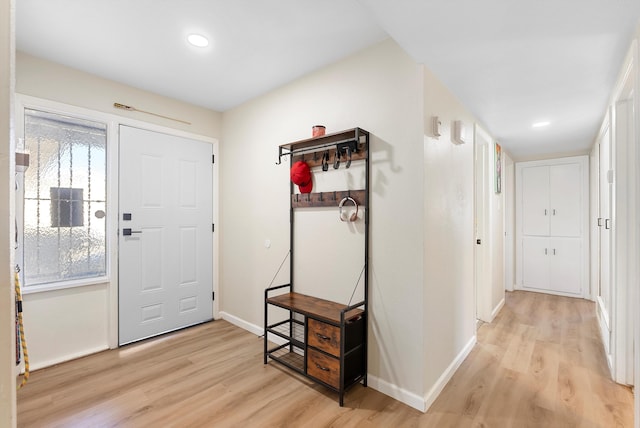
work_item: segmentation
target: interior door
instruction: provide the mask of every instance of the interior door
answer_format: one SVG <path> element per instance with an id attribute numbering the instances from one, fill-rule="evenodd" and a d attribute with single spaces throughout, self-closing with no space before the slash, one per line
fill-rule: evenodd
<path id="1" fill-rule="evenodd" d="M 488 276 L 489 275 L 490 257 L 487 250 L 488 212 L 488 203 L 487 198 L 489 184 L 487 178 L 488 148 L 488 143 L 477 133 L 475 152 L 475 233 L 476 240 L 475 253 L 475 282 L 476 304 L 476 318 L 486 322 L 491 322 L 491 312 L 487 303 L 486 303 L 490 297 L 489 293 L 490 287 Z"/>
<path id="2" fill-rule="evenodd" d="M 120 125 L 119 172 L 119 344 L 124 344 L 213 319 L 212 293 L 212 146 L 208 143 Z"/>
<path id="3" fill-rule="evenodd" d="M 597 295 L 596 299 L 602 336 L 606 354 L 611 358 L 611 310 L 612 300 L 610 276 L 611 250 L 610 244 L 611 238 L 611 231 L 610 227 L 611 219 L 611 184 L 609 180 L 610 162 L 610 133 L 608 129 L 599 143 L 599 215 L 598 220 L 599 238 L 599 263 L 600 267 L 599 272 L 599 281 L 597 285 Z"/>

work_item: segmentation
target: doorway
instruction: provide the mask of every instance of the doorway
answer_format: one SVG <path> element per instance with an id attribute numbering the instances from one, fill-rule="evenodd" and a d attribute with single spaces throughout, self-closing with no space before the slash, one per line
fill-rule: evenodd
<path id="1" fill-rule="evenodd" d="M 120 136 L 119 159 L 119 303 L 119 345 L 125 344 L 213 319 L 213 220 L 212 145 L 201 141 L 120 125 L 119 130 Z"/>

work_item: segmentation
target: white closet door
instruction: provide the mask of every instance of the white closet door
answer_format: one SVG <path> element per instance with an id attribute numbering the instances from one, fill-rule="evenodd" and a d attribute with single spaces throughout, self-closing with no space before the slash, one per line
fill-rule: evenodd
<path id="1" fill-rule="evenodd" d="M 535 166 L 533 167 L 527 167 L 522 169 L 522 191 L 523 195 L 522 202 L 522 231 L 523 235 L 530 235 L 545 236 L 549 234 L 549 168 L 546 166 Z"/>
<path id="2" fill-rule="evenodd" d="M 582 198 L 581 191 L 581 177 L 582 179 L 581 166 L 578 162 L 569 164 L 555 165 L 550 167 L 549 171 L 550 191 L 550 236 L 580 237 L 582 228 L 580 211 Z"/>
<path id="3" fill-rule="evenodd" d="M 581 278 L 582 268 L 581 264 L 582 252 L 582 246 L 581 239 L 577 238 L 572 238 L 556 237 L 549 240 L 549 275 L 550 281 L 549 285 L 551 290 L 558 292 L 580 295 L 582 292 L 582 282 Z"/>
<path id="4" fill-rule="evenodd" d="M 522 253 L 523 257 L 522 274 L 522 284 L 523 288 L 527 289 L 548 290 L 549 278 L 549 239 L 546 237 L 524 237 L 522 240 Z"/>

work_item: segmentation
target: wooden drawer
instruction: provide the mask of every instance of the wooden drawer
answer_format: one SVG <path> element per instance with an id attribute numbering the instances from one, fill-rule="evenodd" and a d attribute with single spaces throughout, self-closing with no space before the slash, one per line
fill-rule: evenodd
<path id="1" fill-rule="evenodd" d="M 308 348 L 307 357 L 307 374 L 335 388 L 339 388 L 340 378 L 340 369 L 339 360 L 337 359 L 322 353 L 312 348 Z"/>
<path id="2" fill-rule="evenodd" d="M 308 336 L 307 341 L 308 345 L 322 350 L 339 358 L 340 352 L 340 328 L 314 319 L 308 319 Z"/>

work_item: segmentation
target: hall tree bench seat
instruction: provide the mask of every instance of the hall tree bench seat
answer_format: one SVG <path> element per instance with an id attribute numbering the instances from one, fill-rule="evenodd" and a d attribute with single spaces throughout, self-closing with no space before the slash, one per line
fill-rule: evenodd
<path id="1" fill-rule="evenodd" d="M 269 288 L 265 292 L 265 314 L 271 304 L 289 311 L 289 318 L 267 326 L 265 330 L 265 338 L 269 332 L 283 339 L 286 343 L 269 348 L 268 341 L 265 340 L 264 364 L 270 358 L 338 392 L 340 396 L 340 405 L 343 405 L 344 395 L 347 389 L 361 381 L 366 385 L 365 366 L 366 312 L 357 306 L 363 306 L 362 302 L 353 306 L 348 306 L 330 301 L 298 293 L 291 292 L 269 297 L 270 292 L 290 285 Z"/>

